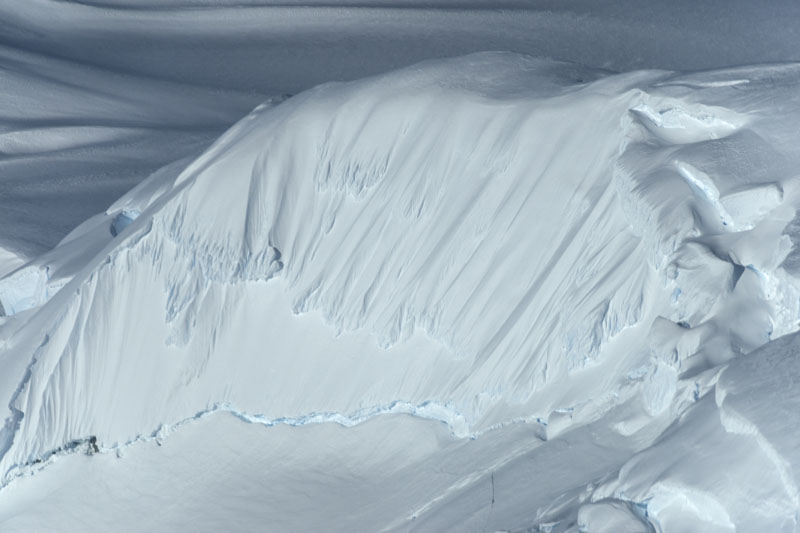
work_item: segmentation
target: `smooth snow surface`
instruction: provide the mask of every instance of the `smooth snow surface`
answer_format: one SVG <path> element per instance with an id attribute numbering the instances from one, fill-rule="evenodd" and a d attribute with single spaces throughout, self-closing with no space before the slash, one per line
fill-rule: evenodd
<path id="1" fill-rule="evenodd" d="M 797 416 L 792 388 L 794 336 L 800 311 L 794 254 L 798 100 L 799 66 L 781 65 L 682 75 L 659 70 L 612 74 L 510 54 L 492 53 L 426 63 L 365 81 L 324 85 L 276 105 L 260 105 L 196 159 L 169 165 L 73 231 L 56 248 L 0 280 L 4 312 L 1 391 L 10 404 L 1 439 L 0 517 L 9 531 L 113 528 L 125 511 L 130 530 L 218 529 L 263 530 L 388 530 L 705 531 L 795 531 L 798 505 L 795 444 L 783 427 Z M 184 491 L 189 478 L 192 491 L 161 515 L 149 514 L 156 498 Z M 79 509 L 65 519 L 58 509 Z"/>
<path id="2" fill-rule="evenodd" d="M 0 28 L 0 211 L 0 246 L 28 258 L 33 258 L 51 248 L 80 223 L 102 210 L 150 174 L 167 164 L 187 156 L 194 158 L 230 125 L 267 97 L 155 80 L 96 68 L 3 45 L 7 32 Z M 2 12 L 8 9 L 8 2 L 0 2 L 0 27 L 10 20 Z"/>

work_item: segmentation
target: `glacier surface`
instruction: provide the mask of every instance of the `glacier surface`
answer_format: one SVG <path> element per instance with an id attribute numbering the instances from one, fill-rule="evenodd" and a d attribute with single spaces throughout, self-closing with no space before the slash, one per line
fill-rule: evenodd
<path id="1" fill-rule="evenodd" d="M 0 437 L 0 528 L 4 531 L 565 531 L 574 532 L 797 531 L 800 496 L 796 474 L 800 324 L 798 141 L 800 63 L 778 63 L 686 73 L 650 68 L 687 64 L 670 57 L 613 66 L 589 59 L 584 66 L 505 51 L 426 61 L 368 78 L 378 67 L 343 63 L 344 74 L 317 80 L 284 74 L 223 82 L 226 70 L 191 69 L 170 80 L 169 63 L 188 51 L 179 46 L 149 66 L 132 53 L 113 75 L 102 49 L 68 44 L 57 58 L 40 59 L 51 36 L 33 42 L 24 27 L 48 28 L 44 0 L 32 0 L 28 8 L 9 9 L 0 50 L 4 95 L 35 81 L 53 92 L 21 97 L 34 111 L 0 101 L 0 144 L 8 177 L 0 200 L 16 206 L 39 172 L 44 200 L 0 238 L 0 394 L 6 406 Z M 196 1 L 164 7 L 163 28 L 178 29 L 177 43 L 206 33 L 225 42 L 228 29 L 211 23 L 221 10 L 235 20 L 265 9 L 276 14 L 273 32 L 294 7 Z M 112 1 L 67 3 L 62 16 L 89 26 L 88 40 L 105 20 L 125 44 L 159 9 L 144 1 L 131 8 L 131 18 L 110 16 L 121 7 Z M 391 20 L 401 26 L 423 13 L 471 20 L 470 12 L 420 5 Z M 210 59 L 242 75 L 250 58 L 223 47 Z M 59 186 L 77 198 L 99 184 L 108 188 L 76 210 L 60 203 Z M 308 7 L 309 33 L 325 14 L 349 15 L 324 4 Z M 377 16 L 372 10 L 349 7 L 354 18 Z M 84 84 L 65 84 L 77 67 Z M 419 58 L 413 53 L 395 60 L 401 66 Z M 130 165 L 114 178 L 120 157 Z M 73 107 L 58 105 L 67 93 Z"/>

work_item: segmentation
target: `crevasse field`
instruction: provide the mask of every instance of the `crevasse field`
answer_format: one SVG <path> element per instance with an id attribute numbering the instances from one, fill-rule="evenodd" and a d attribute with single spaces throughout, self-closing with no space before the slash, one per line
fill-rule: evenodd
<path id="1" fill-rule="evenodd" d="M 800 532 L 800 169 L 800 5 L 792 1 L 376 0 L 353 2 L 286 0 L 0 0 L 0 532 L 568 532 L 573 533 Z"/>

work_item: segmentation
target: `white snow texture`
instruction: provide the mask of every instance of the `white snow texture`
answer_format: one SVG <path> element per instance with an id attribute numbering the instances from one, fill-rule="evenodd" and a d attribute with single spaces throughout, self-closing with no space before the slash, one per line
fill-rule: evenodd
<path id="1" fill-rule="evenodd" d="M 32 2 L 25 7 L 0 4 L 0 68 L 0 134 L 5 202 L 12 207 L 30 196 L 31 210 L 0 238 L 0 394 L 7 406 L 0 435 L 0 531 L 318 531 L 791 532 L 800 530 L 800 448 L 795 432 L 800 423 L 800 220 L 795 215 L 800 202 L 800 68 L 790 47 L 754 59 L 784 61 L 737 68 L 753 50 L 744 46 L 691 60 L 691 43 L 681 43 L 670 58 L 642 48 L 643 59 L 603 61 L 575 42 L 558 59 L 573 61 L 585 53 L 584 65 L 510 52 L 484 52 L 442 59 L 471 49 L 468 31 L 478 32 L 480 2 L 351 5 L 241 2 Z M 442 50 L 395 57 L 379 46 L 368 61 L 342 60 L 340 75 L 292 71 L 290 57 L 279 60 L 274 80 L 249 66 L 255 57 L 225 39 L 250 28 L 249 15 L 275 15 L 254 43 L 272 39 L 304 9 L 309 19 L 293 22 L 320 39 L 319 17 L 388 20 L 407 39 L 415 16 L 455 17 L 466 25 Z M 177 32 L 171 58 L 144 64 L 126 47 L 142 22 L 152 22 L 154 35 Z M 25 29 L 51 27 L 45 8 L 57 9 L 79 31 L 86 24 L 88 45 L 73 35 L 57 58 Z M 219 77 L 192 65 L 181 40 L 211 34 Z M 510 1 L 496 17 L 530 17 L 563 38 L 569 24 L 558 10 L 532 12 Z M 90 45 L 97 20 L 119 32 L 119 74 L 107 71 L 112 57 Z M 611 27 L 617 11 L 606 5 L 586 27 Z M 88 197 L 80 208 L 60 203 L 59 188 Z M 490 43 L 522 42 L 523 23 Z M 639 67 L 704 68 L 691 74 Z M 215 9 L 229 17 L 214 33 Z M 300 54 L 318 57 L 312 40 Z M 525 41 L 529 53 L 551 50 Z"/>

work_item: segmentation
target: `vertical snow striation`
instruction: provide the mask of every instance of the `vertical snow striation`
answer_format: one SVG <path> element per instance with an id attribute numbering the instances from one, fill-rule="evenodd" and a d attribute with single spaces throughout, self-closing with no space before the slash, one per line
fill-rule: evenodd
<path id="1" fill-rule="evenodd" d="M 16 392 L 9 390 L 11 417 L 3 433 L 2 474 L 92 434 L 101 447 L 110 448 L 221 405 L 264 421 L 355 422 L 384 413 L 401 412 L 444 421 L 457 437 L 474 436 L 516 422 L 540 423 L 547 438 L 595 419 L 629 400 L 641 403 L 641 411 L 614 427 L 629 436 L 651 422 L 716 407 L 703 398 L 723 364 L 795 329 L 798 319 L 796 278 L 781 266 L 792 248 L 784 229 L 794 216 L 787 164 L 763 173 L 708 153 L 770 149 L 769 132 L 750 101 L 753 84 L 704 84 L 661 71 L 609 76 L 508 54 L 482 54 L 443 62 L 432 62 L 365 81 L 321 86 L 273 107 L 258 107 L 180 173 L 160 173 L 115 204 L 97 225 L 105 240 L 91 255 L 69 238 L 52 253 L 81 250 L 86 262 L 71 266 L 56 297 L 39 298 L 41 283 L 14 283 L 16 273 L 0 281 L 0 302 L 13 310 L 32 297 L 40 309 L 9 339 L 9 353 L 21 358 L 44 330 L 51 339 L 37 350 Z M 636 527 L 646 523 L 630 514 L 647 496 L 604 487 L 579 517 L 587 523 L 602 515 Z M 681 504 L 683 480 L 663 487 L 662 509 Z M 755 440 L 771 465 L 779 465 L 780 448 Z M 715 523 L 736 520 L 724 503 Z"/>

